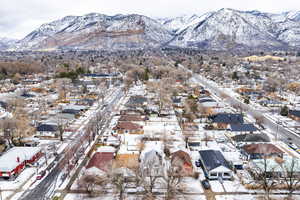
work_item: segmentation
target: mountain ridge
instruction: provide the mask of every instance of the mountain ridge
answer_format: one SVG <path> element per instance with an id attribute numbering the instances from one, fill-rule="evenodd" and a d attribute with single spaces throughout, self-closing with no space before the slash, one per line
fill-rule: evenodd
<path id="1" fill-rule="evenodd" d="M 202 15 L 193 14 L 170 18 L 153 19 L 143 15 L 133 14 L 125 15 L 119 14 L 111 16 L 97 13 L 91 13 L 81 16 L 68 16 L 42 25 L 38 28 L 19 41 L 10 43 L 0 42 L 0 49 L 19 50 L 71 49 L 98 50 L 108 49 L 112 50 L 127 49 L 155 48 L 164 46 L 187 47 L 217 50 L 244 49 L 275 49 L 300 48 L 300 11 L 293 11 L 277 14 L 262 12 L 256 10 L 250 11 L 242 11 L 228 8 L 224 8 L 217 11 L 209 12 Z"/>

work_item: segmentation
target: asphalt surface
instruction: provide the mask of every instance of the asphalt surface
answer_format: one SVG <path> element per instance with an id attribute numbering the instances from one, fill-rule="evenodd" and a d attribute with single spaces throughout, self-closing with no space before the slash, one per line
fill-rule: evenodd
<path id="1" fill-rule="evenodd" d="M 281 140 L 285 142 L 289 140 L 287 139 L 289 138 L 293 139 L 291 140 L 296 146 L 300 147 L 300 136 L 279 124 L 265 116 L 265 112 L 261 110 L 257 110 L 250 106 L 238 100 L 234 97 L 230 96 L 230 94 L 226 94 L 229 96 L 224 101 L 230 105 L 232 106 L 237 105 L 238 105 L 248 114 L 254 118 L 258 117 L 262 119 L 262 123 L 265 128 L 269 128 L 270 129 L 272 134 L 279 140 Z M 194 74 L 193 76 L 195 80 L 199 83 L 200 83 L 207 88 L 217 96 L 221 98 L 222 98 L 222 94 L 226 93 L 219 88 L 210 81 L 203 77 L 204 76 Z"/>
<path id="2" fill-rule="evenodd" d="M 24 200 L 50 200 L 54 194 L 58 186 L 58 179 L 62 177 L 61 176 L 62 168 L 60 164 L 56 164 L 54 167 L 34 189 L 29 190 L 25 191 L 19 199 Z M 120 87 L 113 95 L 109 97 L 110 99 L 103 103 L 108 105 L 101 111 L 102 115 L 102 117 L 103 115 L 106 123 L 109 118 L 108 116 L 112 113 L 113 106 L 118 103 L 121 98 L 124 95 Z M 61 154 L 60 154 L 57 160 L 60 160 L 56 163 L 60 163 L 65 159 L 64 156 L 69 152 L 65 151 Z M 76 156 L 76 154 L 73 155 Z M 79 148 L 78 151 L 80 150 Z"/>

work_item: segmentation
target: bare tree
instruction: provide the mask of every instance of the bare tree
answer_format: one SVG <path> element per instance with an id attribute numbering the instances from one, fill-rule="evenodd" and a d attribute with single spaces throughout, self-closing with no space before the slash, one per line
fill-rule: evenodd
<path id="1" fill-rule="evenodd" d="M 284 180 L 286 184 L 287 188 L 289 192 L 289 196 L 291 196 L 295 190 L 299 189 L 300 188 L 300 184 L 299 173 L 295 171 L 299 166 L 298 160 L 293 157 L 290 163 L 283 164 L 283 168 L 285 171 Z M 286 160 L 285 162 L 287 162 Z"/>
<path id="2" fill-rule="evenodd" d="M 100 134 L 99 133 L 102 128 L 102 124 L 103 126 L 102 122 L 103 118 L 101 113 L 99 112 L 98 111 L 95 115 L 95 116 L 92 122 L 92 126 L 94 127 L 96 134 Z"/>
<path id="3" fill-rule="evenodd" d="M 278 178 L 278 173 L 276 172 L 276 168 L 280 166 L 271 166 L 271 165 L 266 157 L 265 157 L 258 163 L 256 163 L 256 166 L 247 169 L 252 176 L 254 180 L 253 183 L 259 188 L 263 189 L 265 192 L 265 198 L 268 200 L 270 200 L 270 195 L 271 191 L 275 189 L 278 185 L 279 183 Z"/>
<path id="4" fill-rule="evenodd" d="M 254 118 L 257 124 L 261 127 L 263 127 L 264 120 L 263 116 L 257 115 L 255 115 Z"/>
<path id="5" fill-rule="evenodd" d="M 79 186 L 82 187 L 88 192 L 89 196 L 94 197 L 99 195 L 105 192 L 105 186 L 108 184 L 109 180 L 106 174 L 98 174 L 100 173 L 93 174 L 89 173 L 87 174 L 83 174 L 79 181 Z"/>
<path id="6" fill-rule="evenodd" d="M 166 175 L 164 177 L 165 184 L 166 186 L 166 190 L 165 199 L 168 200 L 174 199 L 176 195 L 180 190 L 180 184 L 182 181 L 183 177 L 180 172 L 181 172 L 182 169 L 177 166 L 175 167 L 173 166 L 169 166 L 166 171 Z"/>
<path id="7" fill-rule="evenodd" d="M 124 199 L 124 195 L 125 189 L 126 181 L 125 177 L 123 173 L 113 172 L 111 175 L 111 182 L 115 187 L 118 193 L 118 198 L 119 200 L 123 200 Z"/>
<path id="8" fill-rule="evenodd" d="M 145 198 L 149 199 L 154 198 L 154 192 L 153 190 L 155 186 L 158 182 L 157 182 L 160 177 L 159 176 L 153 169 L 154 165 L 154 163 L 149 163 L 149 165 L 142 167 L 144 168 L 138 167 L 137 167 L 133 169 L 136 187 L 142 187 L 144 191 L 144 198 Z"/>

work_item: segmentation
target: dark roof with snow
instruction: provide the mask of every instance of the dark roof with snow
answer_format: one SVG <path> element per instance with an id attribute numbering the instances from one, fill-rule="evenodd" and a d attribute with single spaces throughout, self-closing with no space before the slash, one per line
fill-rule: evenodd
<path id="1" fill-rule="evenodd" d="M 223 166 L 229 169 L 230 169 L 230 167 L 228 163 L 225 159 L 223 155 L 220 151 L 214 150 L 201 150 L 200 152 L 199 150 L 200 157 L 203 164 L 208 171 L 210 171 L 220 166 Z"/>
<path id="2" fill-rule="evenodd" d="M 212 121 L 213 123 L 217 123 L 234 124 L 243 124 L 244 120 L 243 119 L 243 115 L 241 114 L 224 113 L 223 113 L 220 113 L 209 117 Z"/>
<path id="3" fill-rule="evenodd" d="M 53 124 L 42 124 L 37 127 L 37 131 L 42 132 L 56 132 L 58 130 L 58 126 Z"/>
<path id="4" fill-rule="evenodd" d="M 8 104 L 6 102 L 2 101 L 0 101 L 0 107 L 4 108 L 5 110 L 7 108 Z"/>
<path id="5" fill-rule="evenodd" d="M 74 114 L 75 115 L 80 113 L 80 110 L 72 109 L 65 109 L 61 111 L 63 112 L 61 113 L 70 114 Z"/>
<path id="6" fill-rule="evenodd" d="M 244 134 L 233 136 L 232 139 L 236 142 L 270 142 L 270 138 L 265 134 L 264 133 L 262 134 Z"/>
<path id="7" fill-rule="evenodd" d="M 147 102 L 147 98 L 143 96 L 131 96 L 126 104 L 126 106 L 142 105 L 146 102 Z"/>
<path id="8" fill-rule="evenodd" d="M 217 101 L 211 98 L 201 98 L 197 101 L 199 101 L 199 103 L 211 102 L 215 102 Z"/>
<path id="9" fill-rule="evenodd" d="M 179 98 L 173 98 L 172 101 L 174 103 L 181 103 L 181 99 Z"/>
<path id="10" fill-rule="evenodd" d="M 230 127 L 231 127 L 231 131 L 238 132 L 254 132 L 258 130 L 253 124 L 231 124 Z"/>
<path id="11" fill-rule="evenodd" d="M 290 110 L 289 113 L 291 115 L 298 117 L 300 117 L 300 110 Z"/>
<path id="12" fill-rule="evenodd" d="M 249 154 L 266 154 L 283 153 L 283 151 L 279 149 L 279 148 L 272 144 L 264 143 L 262 144 L 253 144 L 245 145 L 242 147 L 244 151 L 248 153 Z"/>

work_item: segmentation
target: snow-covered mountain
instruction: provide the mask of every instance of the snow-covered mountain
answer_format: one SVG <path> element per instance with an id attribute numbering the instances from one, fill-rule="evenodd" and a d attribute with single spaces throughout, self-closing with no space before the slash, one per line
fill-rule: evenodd
<path id="1" fill-rule="evenodd" d="M 210 15 L 212 14 L 211 12 L 200 16 L 196 15 L 185 15 L 173 18 L 168 18 L 158 19 L 159 22 L 166 28 L 176 34 L 180 33 L 182 31 L 187 28 L 187 27 L 197 23 L 204 20 L 205 19 Z"/>
<path id="2" fill-rule="evenodd" d="M 207 18 L 200 22 L 192 25 L 188 27 L 174 38 L 170 43 L 170 45 L 184 47 L 194 47 L 207 48 L 219 50 L 223 50 L 241 48 L 266 48 L 270 49 L 279 48 L 284 48 L 288 46 L 299 46 L 300 44 L 299 37 L 300 39 L 300 23 L 293 19 L 294 20 L 289 19 L 288 15 L 286 15 L 285 20 L 274 20 L 274 16 L 272 14 L 264 13 L 257 11 L 241 11 L 230 9 L 223 9 L 211 14 Z"/>
<path id="3" fill-rule="evenodd" d="M 17 41 L 18 40 L 4 37 L 1 38 L 0 36 L 0 51 L 3 50 L 4 50 L 15 44 Z"/>
<path id="4" fill-rule="evenodd" d="M 25 38 L 18 42 L 15 48 L 18 49 L 56 49 L 61 48 L 84 49 L 119 49 L 136 48 L 157 47 L 167 42 L 172 38 L 172 34 L 158 22 L 145 16 L 132 14 L 133 15 L 120 15 L 110 16 L 94 13 L 82 16 L 68 16 L 56 21 L 43 25 L 29 34 Z"/>
<path id="5" fill-rule="evenodd" d="M 23 39 L 12 45 L 3 45 L 2 49 L 10 47 L 10 49 L 23 50 L 81 49 L 98 50 L 102 49 L 109 50 L 124 49 L 153 48 L 167 45 L 178 47 L 194 47 L 217 50 L 243 49 L 247 48 L 254 49 L 279 49 L 291 47 L 295 47 L 300 48 L 300 12 L 293 11 L 276 14 L 257 11 L 242 11 L 230 9 L 222 9 L 217 11 L 207 13 L 203 15 L 186 15 L 174 18 L 154 19 L 145 16 L 133 14 L 131 15 L 120 15 L 110 16 L 94 13 L 82 16 L 68 16 L 50 23 L 44 24 L 32 32 Z"/>

